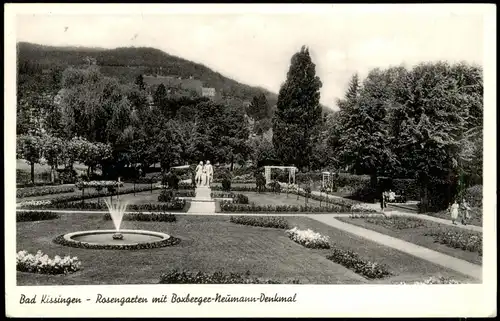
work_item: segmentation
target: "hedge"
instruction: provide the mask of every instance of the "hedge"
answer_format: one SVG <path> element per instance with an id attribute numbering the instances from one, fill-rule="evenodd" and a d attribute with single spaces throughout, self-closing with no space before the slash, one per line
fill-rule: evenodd
<path id="1" fill-rule="evenodd" d="M 176 221 L 176 217 L 174 214 L 170 213 L 144 213 L 140 212 L 138 213 L 128 213 L 123 216 L 123 220 L 130 221 L 148 221 L 169 222 L 174 222 Z M 104 216 L 104 220 L 112 220 L 110 213 L 106 213 Z"/>
<path id="2" fill-rule="evenodd" d="M 161 275 L 159 283 L 162 284 L 281 284 L 281 282 L 276 280 L 250 277 L 250 273 L 248 270 L 246 274 L 236 273 L 227 273 L 220 271 L 218 271 L 211 274 L 200 272 L 182 271 L 174 270 Z M 300 284 L 298 280 L 294 279 L 283 283 L 294 284 Z"/>
<path id="3" fill-rule="evenodd" d="M 35 221 L 48 220 L 55 219 L 59 218 L 59 214 L 54 212 L 46 211 L 17 211 L 16 214 L 16 222 L 22 222 Z"/>
<path id="4" fill-rule="evenodd" d="M 274 228 L 283 229 L 289 229 L 289 222 L 282 217 L 272 216 L 230 216 L 230 222 L 237 224 L 253 226 L 262 227 Z"/>
<path id="5" fill-rule="evenodd" d="M 152 211 L 150 212 L 159 211 L 186 211 L 190 203 L 181 199 L 170 202 L 159 204 L 132 204 L 127 206 L 127 211 Z M 49 204 L 38 206 L 35 208 L 46 209 L 58 209 L 81 210 L 107 210 L 108 208 L 104 202 L 70 202 L 68 203 L 61 203 Z"/>
<path id="6" fill-rule="evenodd" d="M 38 196 L 57 194 L 66 193 L 71 193 L 75 191 L 75 188 L 72 186 L 44 186 L 40 187 L 34 187 L 18 188 L 16 191 L 16 198 L 22 198 Z"/>
<path id="7" fill-rule="evenodd" d="M 221 201 L 220 206 L 221 212 L 246 212 L 283 213 L 341 213 L 364 212 L 371 212 L 370 210 L 361 208 L 356 208 L 354 209 L 350 207 L 349 208 L 338 205 L 334 206 L 322 207 L 305 206 L 301 205 L 300 206 L 294 205 L 257 205 L 253 203 L 251 204 L 236 204 L 231 202 L 225 201 Z"/>

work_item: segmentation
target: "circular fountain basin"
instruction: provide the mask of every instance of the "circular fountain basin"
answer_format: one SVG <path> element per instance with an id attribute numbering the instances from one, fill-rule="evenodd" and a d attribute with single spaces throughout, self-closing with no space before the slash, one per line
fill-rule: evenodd
<path id="1" fill-rule="evenodd" d="M 58 236 L 53 242 L 60 244 L 73 247 L 93 249 L 146 249 L 170 246 L 174 245 L 180 242 L 179 239 L 165 233 L 141 230 L 121 230 L 117 233 L 123 235 L 123 238 L 118 238 L 114 237 L 117 232 L 116 230 L 91 230 L 87 231 L 82 231 L 74 232 Z"/>

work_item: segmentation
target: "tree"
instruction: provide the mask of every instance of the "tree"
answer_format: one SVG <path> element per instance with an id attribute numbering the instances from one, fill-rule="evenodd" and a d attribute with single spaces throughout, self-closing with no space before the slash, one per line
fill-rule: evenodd
<path id="1" fill-rule="evenodd" d="M 43 144 L 41 139 L 39 136 L 31 135 L 17 135 L 16 150 L 16 155 L 18 159 L 23 159 L 30 165 L 31 169 L 30 173 L 32 183 L 35 184 L 35 180 L 34 169 L 35 164 L 40 162 L 42 156 L 43 150 Z"/>
<path id="2" fill-rule="evenodd" d="M 145 90 L 145 86 L 144 79 L 142 74 L 140 74 L 136 77 L 135 84 L 136 85 L 137 85 L 140 91 L 141 89 L 141 91 Z"/>
<path id="3" fill-rule="evenodd" d="M 348 90 L 346 97 L 344 108 L 349 110 L 349 114 L 345 113 L 341 114 L 342 128 L 342 133 L 339 140 L 339 150 L 343 163 L 352 165 L 357 174 L 368 174 L 371 178 L 372 191 L 375 192 L 377 180 L 377 175 L 383 173 L 396 162 L 388 141 L 389 133 L 389 128 L 386 118 L 388 106 L 391 98 L 387 89 L 387 84 L 386 75 L 381 70 L 375 69 L 370 72 L 367 78 L 364 82 L 358 99 L 353 97 L 353 92 Z M 353 106 L 348 102 L 354 102 Z"/>
<path id="4" fill-rule="evenodd" d="M 55 171 L 59 165 L 63 163 L 65 158 L 66 146 L 65 142 L 60 138 L 53 136 L 48 135 L 44 135 L 42 140 L 43 142 L 43 153 L 45 160 L 46 158 L 47 163 L 51 168 L 51 182 L 54 182 L 55 178 Z"/>
<path id="5" fill-rule="evenodd" d="M 259 94 L 261 95 L 255 96 L 254 96 L 252 101 L 247 110 L 247 114 L 256 121 L 258 121 L 264 119 L 270 119 L 272 115 L 272 111 L 270 106 L 264 93 Z"/>
<path id="6" fill-rule="evenodd" d="M 277 107 L 273 121 L 273 142 L 278 158 L 284 163 L 301 167 L 308 167 L 310 164 L 310 158 L 313 147 L 315 143 L 312 138 L 317 130 L 318 125 L 321 121 L 322 111 L 319 103 L 320 95 L 319 91 L 322 85 L 320 79 L 316 76 L 315 65 L 311 60 L 308 49 L 303 46 L 300 51 L 293 55 L 285 83 L 281 86 L 278 98 Z"/>

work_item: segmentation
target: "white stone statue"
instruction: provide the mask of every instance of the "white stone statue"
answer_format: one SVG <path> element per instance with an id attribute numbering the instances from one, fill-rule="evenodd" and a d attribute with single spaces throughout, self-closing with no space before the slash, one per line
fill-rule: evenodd
<path id="1" fill-rule="evenodd" d="M 206 166 L 205 164 L 206 170 L 206 185 L 210 186 L 212 182 L 213 178 L 213 168 L 211 164 L 210 165 L 210 161 L 206 161 Z"/>
<path id="2" fill-rule="evenodd" d="M 199 161 L 201 162 L 197 165 L 195 172 L 195 182 L 198 187 L 200 184 L 201 186 L 203 177 L 202 178 L 203 170 L 204 166 L 203 161 Z"/>

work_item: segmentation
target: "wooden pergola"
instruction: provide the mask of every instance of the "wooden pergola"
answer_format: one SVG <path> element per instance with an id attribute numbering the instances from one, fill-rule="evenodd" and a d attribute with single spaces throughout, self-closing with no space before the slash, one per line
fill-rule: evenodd
<path id="1" fill-rule="evenodd" d="M 295 175 L 298 170 L 299 169 L 294 166 L 264 166 L 265 173 L 266 185 L 270 183 L 271 183 L 271 170 L 274 169 L 288 169 L 289 171 L 289 175 L 288 184 L 292 184 L 291 183 L 295 184 Z"/>

